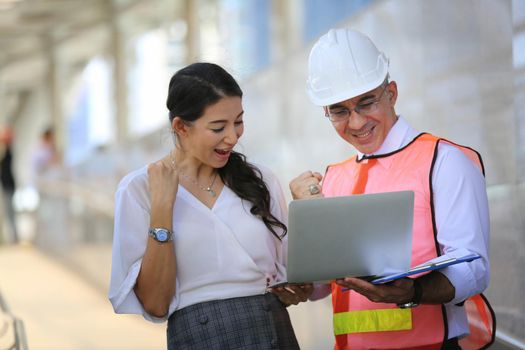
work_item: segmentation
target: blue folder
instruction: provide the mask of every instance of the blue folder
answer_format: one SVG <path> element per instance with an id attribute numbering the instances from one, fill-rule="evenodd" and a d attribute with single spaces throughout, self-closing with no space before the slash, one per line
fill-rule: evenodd
<path id="1" fill-rule="evenodd" d="M 456 258 L 450 258 L 443 260 L 439 260 L 434 262 L 426 263 L 419 265 L 404 272 L 392 274 L 385 276 L 380 277 L 372 280 L 371 283 L 376 284 L 381 284 L 386 283 L 402 278 L 416 274 L 422 273 L 434 270 L 438 270 L 455 264 L 461 263 L 468 262 L 481 258 L 481 256 L 477 254 L 470 254 L 462 257 Z"/>

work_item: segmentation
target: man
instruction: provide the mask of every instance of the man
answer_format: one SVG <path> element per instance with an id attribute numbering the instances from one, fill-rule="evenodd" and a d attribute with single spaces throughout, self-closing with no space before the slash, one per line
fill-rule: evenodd
<path id="1" fill-rule="evenodd" d="M 489 240 L 489 219 L 487 198 L 481 159 L 475 151 L 428 134 L 419 134 L 394 109 L 398 94 L 396 81 L 389 81 L 387 57 L 365 35 L 350 29 L 331 30 L 319 39 L 310 52 L 307 90 L 312 103 L 323 107 L 324 113 L 340 137 L 356 148 L 357 155 L 343 162 L 329 166 L 324 178 L 317 172 L 305 172 L 291 182 L 290 187 L 294 199 L 341 196 L 355 194 L 407 190 L 415 191 L 412 262 L 414 266 L 441 255 L 457 257 L 470 253 L 480 254 L 481 259 L 452 266 L 414 278 L 405 278 L 381 285 L 374 285 L 361 279 L 348 277 L 332 283 L 331 288 L 316 287 L 311 300 L 332 293 L 336 349 L 440 349 L 481 348 L 492 343 L 494 335 L 492 310 L 481 293 L 488 286 L 489 278 L 488 244 Z M 469 324 L 477 321 L 478 327 L 471 326 L 469 338 Z M 466 308 L 470 314 L 467 322 Z"/>

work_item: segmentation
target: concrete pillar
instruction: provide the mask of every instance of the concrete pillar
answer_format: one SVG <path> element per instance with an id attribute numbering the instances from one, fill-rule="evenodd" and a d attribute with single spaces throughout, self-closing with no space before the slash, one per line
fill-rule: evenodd
<path id="1" fill-rule="evenodd" d="M 59 163 L 63 165 L 64 155 L 64 148 L 67 143 L 65 129 L 66 125 L 62 104 L 62 89 L 59 57 L 55 45 L 52 34 L 48 33 L 44 38 L 46 50 L 47 64 L 46 84 L 47 88 L 49 105 L 49 112 L 52 125 L 54 130 L 55 136 L 56 150 Z"/>
<path id="2" fill-rule="evenodd" d="M 525 182 L 525 14 L 525 2 L 518 0 L 512 0 L 512 6 L 513 40 L 513 56 L 514 96 L 514 116 L 516 121 L 515 134 L 516 132 L 517 148 L 518 152 L 516 162 L 518 165 L 518 175 L 517 182 L 523 185 Z"/>
<path id="3" fill-rule="evenodd" d="M 199 45 L 200 41 L 199 36 L 199 30 L 198 7 L 198 0 L 186 0 L 185 3 L 184 15 L 187 26 L 186 43 L 186 64 L 197 60 L 200 54 Z"/>
<path id="4" fill-rule="evenodd" d="M 294 71 L 295 60 L 290 59 L 295 51 L 296 53 L 302 46 L 302 33 L 301 35 L 303 17 L 302 14 L 302 1 L 293 0 L 287 1 L 271 0 L 272 15 L 271 16 L 273 22 L 271 26 L 272 30 L 270 42 L 271 57 L 271 61 L 277 63 L 280 72 L 278 76 L 282 77 L 279 84 L 282 91 L 294 91 L 292 74 L 290 72 Z M 298 129 L 293 126 L 294 121 L 291 115 L 290 95 L 286 94 L 277 94 L 275 103 L 280 107 L 278 113 L 284 117 L 281 119 L 282 127 L 278 129 L 281 134 L 282 140 L 285 140 L 290 133 L 301 132 L 301 129 Z"/>
<path id="5" fill-rule="evenodd" d="M 7 101 L 5 88 L 5 84 L 3 80 L 2 74 L 2 70 L 0 70 L 0 125 L 4 123 L 6 119 L 8 111 L 7 110 Z M 1 60 L 0 62 L 0 68 L 2 65 Z"/>
<path id="6" fill-rule="evenodd" d="M 276 21 L 270 27 L 274 28 L 271 34 L 271 41 L 272 61 L 275 62 L 285 61 L 290 53 L 297 51 L 303 47 L 302 31 L 304 15 L 302 15 L 303 9 L 303 2 L 298 0 L 283 1 L 279 0 L 271 0 L 272 16 L 272 21 Z"/>
<path id="7" fill-rule="evenodd" d="M 127 76 L 127 63 L 125 51 L 125 38 L 124 31 L 120 23 L 117 8 L 117 4 L 113 1 L 108 2 L 109 26 L 111 32 L 110 39 L 110 53 L 113 58 L 114 66 L 113 72 L 114 78 L 114 94 L 116 125 L 116 139 L 118 144 L 123 144 L 129 138 L 128 105 L 127 103 L 128 93 L 126 80 Z"/>

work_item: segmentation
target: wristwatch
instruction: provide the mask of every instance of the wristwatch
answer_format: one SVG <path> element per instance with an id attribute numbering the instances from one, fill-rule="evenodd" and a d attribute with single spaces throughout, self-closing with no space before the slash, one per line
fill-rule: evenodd
<path id="1" fill-rule="evenodd" d="M 398 307 L 403 309 L 416 307 L 420 304 L 422 297 L 422 287 L 419 281 L 415 278 L 413 280 L 412 278 L 414 290 L 414 295 L 411 301 L 410 301 L 406 303 L 397 304 Z"/>
<path id="2" fill-rule="evenodd" d="M 165 228 L 150 228 L 148 232 L 149 236 L 150 236 L 155 240 L 160 243 L 165 243 L 173 240 L 173 232 Z"/>

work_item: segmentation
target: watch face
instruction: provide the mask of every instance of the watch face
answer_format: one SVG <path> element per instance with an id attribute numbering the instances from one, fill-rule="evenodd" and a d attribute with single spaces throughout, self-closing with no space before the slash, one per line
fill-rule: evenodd
<path id="1" fill-rule="evenodd" d="M 169 237 L 168 236 L 168 232 L 165 230 L 157 230 L 156 235 L 157 236 L 157 240 L 162 241 L 162 242 L 167 241 Z"/>
<path id="2" fill-rule="evenodd" d="M 171 233 L 169 230 L 162 228 L 153 228 L 149 230 L 149 235 L 155 239 L 157 241 L 162 243 L 167 242 L 171 240 Z"/>

